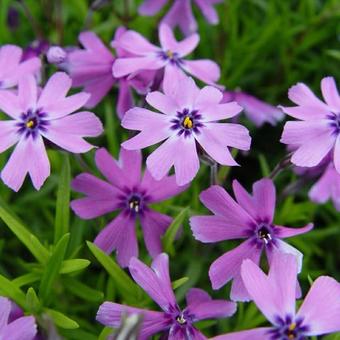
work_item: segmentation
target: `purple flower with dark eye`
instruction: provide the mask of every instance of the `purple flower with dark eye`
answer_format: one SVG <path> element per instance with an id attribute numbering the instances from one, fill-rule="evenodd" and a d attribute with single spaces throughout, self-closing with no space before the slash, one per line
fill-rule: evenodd
<path id="1" fill-rule="evenodd" d="M 239 105 L 243 107 L 246 117 L 254 123 L 258 127 L 259 127 L 266 123 L 270 123 L 272 125 L 276 125 L 279 121 L 283 119 L 284 114 L 281 110 L 251 95 L 244 92 L 236 91 L 224 91 L 223 98 L 222 102 L 227 102 L 236 101 Z"/>
<path id="2" fill-rule="evenodd" d="M 151 298 L 160 306 L 163 311 L 159 312 L 146 310 L 110 302 L 104 302 L 100 307 L 97 314 L 97 320 L 106 326 L 116 328 L 120 326 L 123 314 L 141 314 L 143 319 L 138 339 L 145 340 L 149 339 L 156 333 L 163 332 L 165 338 L 175 340 L 185 340 L 189 339 L 200 340 L 206 339 L 206 337 L 194 327 L 194 323 L 202 320 L 228 317 L 234 314 L 236 310 L 236 304 L 226 300 L 214 300 L 203 290 L 194 288 L 189 290 L 186 297 L 187 301 L 187 307 L 183 309 L 180 308 L 176 301 L 174 293 L 172 289 L 169 272 L 168 255 L 163 253 L 155 258 L 150 268 L 136 258 L 132 258 L 130 262 L 129 269 L 132 276 L 138 285 L 142 287 Z"/>
<path id="3" fill-rule="evenodd" d="M 133 57 L 118 58 L 113 67 L 113 73 L 115 77 L 120 77 L 144 70 L 159 70 L 164 69 L 164 82 L 176 82 L 180 81 L 179 76 L 186 72 L 209 84 L 213 84 L 220 78 L 220 70 L 217 64 L 210 60 L 189 60 L 183 59 L 195 49 L 199 41 L 199 34 L 193 34 L 179 42 L 175 38 L 172 31 L 167 25 L 164 24 L 159 26 L 159 38 L 161 47 L 153 45 L 137 32 L 130 30 L 126 32 L 113 42 L 113 46 L 127 51 L 133 54 Z"/>
<path id="4" fill-rule="evenodd" d="M 241 273 L 244 284 L 251 298 L 263 314 L 270 322 L 272 326 L 226 334 L 211 339 L 216 340 L 306 340 L 312 337 L 340 331 L 340 284 L 333 278 L 326 276 L 321 276 L 314 281 L 309 291 L 297 312 L 296 311 L 295 292 L 297 284 L 297 276 L 298 270 L 296 262 L 293 256 L 288 254 L 274 257 L 268 276 L 251 260 L 245 260 L 242 265 Z"/>
<path id="5" fill-rule="evenodd" d="M 139 218 L 143 231 L 146 246 L 151 256 L 155 256 L 161 252 L 161 237 L 173 220 L 168 216 L 155 211 L 148 206 L 151 204 L 162 201 L 176 195 L 187 188 L 176 185 L 174 176 L 169 176 L 160 181 L 155 181 L 147 170 L 141 179 L 142 156 L 140 152 L 121 149 L 119 161 L 114 160 L 104 148 L 97 150 L 95 158 L 96 164 L 101 173 L 107 178 L 108 182 L 100 179 L 88 173 L 79 174 L 72 182 L 73 189 L 86 195 L 86 197 L 72 201 L 71 206 L 77 215 L 85 219 L 91 219 L 118 210 L 120 211 L 116 218 L 107 225 L 99 234 L 95 240 L 96 245 L 109 254 L 115 249 L 117 253 L 117 258 L 120 265 L 126 267 L 131 257 L 138 256 L 138 247 L 135 229 L 135 224 Z"/>
<path id="6" fill-rule="evenodd" d="M 13 190 L 18 191 L 22 185 L 27 174 L 31 177 L 34 186 L 38 191 L 50 173 L 50 166 L 44 144 L 43 137 L 62 148 L 74 153 L 82 153 L 88 151 L 94 147 L 82 138 L 99 136 L 103 130 L 101 122 L 93 113 L 84 111 L 69 115 L 84 105 L 90 96 L 84 92 L 65 97 L 71 86 L 71 79 L 64 73 L 56 73 L 49 80 L 40 93 L 34 76 L 27 76 L 19 79 L 18 96 L 9 91 L 0 91 L 0 109 L 13 119 L 0 121 L 1 130 L 0 137 L 0 153 L 17 144 L 1 174 L 2 181 Z"/>
<path id="7" fill-rule="evenodd" d="M 183 33 L 187 35 L 191 34 L 197 30 L 197 23 L 194 17 L 192 9 L 192 2 L 194 2 L 198 8 L 202 13 L 207 21 L 211 24 L 215 25 L 219 22 L 217 13 L 215 9 L 214 10 L 214 5 L 219 3 L 224 0 L 174 0 L 172 6 L 166 15 L 161 22 L 168 25 L 172 28 L 179 26 Z M 168 1 L 169 0 L 144 0 L 143 4 L 139 8 L 139 12 L 141 15 L 152 16 L 161 10 Z"/>
<path id="8" fill-rule="evenodd" d="M 285 124 L 281 140 L 282 143 L 299 146 L 293 154 L 291 160 L 295 165 L 303 167 L 312 167 L 318 165 L 329 152 L 333 152 L 335 168 L 340 175 L 340 97 L 333 77 L 327 77 L 322 79 L 321 84 L 321 90 L 325 103 L 318 99 L 306 85 L 300 83 L 290 88 L 288 95 L 291 101 L 298 105 L 294 107 L 282 107 L 282 110 L 289 115 L 302 121 L 290 121 Z"/>
<path id="9" fill-rule="evenodd" d="M 41 63 L 39 58 L 32 58 L 26 61 L 22 61 L 22 57 L 23 53 L 22 49 L 16 46 L 12 45 L 3 45 L 0 49 L 0 91 L 4 89 L 8 89 L 17 86 L 20 79 L 25 76 L 29 75 L 33 75 L 37 74 L 41 67 Z"/>
<path id="10" fill-rule="evenodd" d="M 276 197 L 274 183 L 268 179 L 263 179 L 253 184 L 253 195 L 248 194 L 244 188 L 234 179 L 233 188 L 236 201 L 220 186 L 212 186 L 201 193 L 200 198 L 204 205 L 215 214 L 211 216 L 195 216 L 190 219 L 191 228 L 196 239 L 205 243 L 211 243 L 234 239 L 246 239 L 241 245 L 223 255 L 213 262 L 208 273 L 214 289 L 219 289 L 232 279 L 231 298 L 235 300 L 245 300 L 249 298 L 241 278 L 240 272 L 242 261 L 248 258 L 259 264 L 261 253 L 265 250 L 270 265 L 272 256 L 275 249 L 279 254 L 290 253 L 295 255 L 300 271 L 302 264 L 302 253 L 280 239 L 305 233 L 312 229 L 313 225 L 309 224 L 302 228 L 289 228 L 273 224 Z"/>
<path id="11" fill-rule="evenodd" d="M 233 147 L 243 150 L 249 150 L 251 141 L 248 131 L 244 126 L 238 124 L 224 123 L 218 122 L 224 119 L 234 117 L 241 111 L 241 107 L 234 102 L 221 104 L 222 92 L 213 87 L 209 86 L 199 89 L 191 78 L 184 76 L 178 82 L 164 82 L 164 94 L 160 92 L 151 92 L 146 97 L 146 101 L 162 113 L 158 113 L 142 108 L 133 108 L 126 113 L 122 122 L 122 126 L 128 129 L 141 131 L 138 135 L 124 142 L 122 146 L 128 149 L 141 149 L 165 140 L 147 159 L 147 167 L 155 179 L 159 180 L 165 176 L 174 164 L 176 180 L 179 185 L 187 184 L 194 178 L 199 168 L 199 160 L 197 150 L 197 145 L 201 146 L 208 155 L 217 162 L 223 165 L 233 166 L 238 165 L 233 158 L 228 147 Z"/>
<path id="12" fill-rule="evenodd" d="M 23 316 L 19 317 L 12 321 L 10 320 L 11 316 L 11 310 L 12 308 L 11 301 L 4 297 L 0 297 L 0 339 L 5 340 L 33 340 L 37 332 L 37 326 L 35 320 L 33 316 Z"/>

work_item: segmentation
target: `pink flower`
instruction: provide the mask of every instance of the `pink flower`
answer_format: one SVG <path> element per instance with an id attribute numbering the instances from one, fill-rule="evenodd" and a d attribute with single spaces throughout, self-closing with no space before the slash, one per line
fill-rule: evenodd
<path id="1" fill-rule="evenodd" d="M 129 30 L 113 42 L 113 46 L 125 50 L 134 55 L 134 57 L 119 58 L 113 65 L 113 73 L 115 77 L 121 77 L 145 70 L 157 70 L 164 69 L 164 82 L 174 82 L 179 81 L 179 76 L 186 72 L 209 84 L 213 84 L 220 78 L 220 70 L 217 64 L 210 60 L 187 60 L 183 58 L 191 53 L 195 48 L 199 41 L 199 34 L 193 34 L 180 42 L 177 42 L 172 31 L 167 25 L 164 24 L 159 26 L 159 38 L 161 47 L 156 46 L 147 41 L 143 36 L 136 32 Z"/>
<path id="2" fill-rule="evenodd" d="M 271 125 L 275 125 L 282 120 L 284 115 L 281 110 L 251 95 L 244 92 L 236 91 L 225 91 L 223 95 L 223 102 L 236 101 L 239 105 L 243 107 L 244 112 L 248 119 L 254 123 L 258 127 L 259 127 L 266 123 L 270 123 Z"/>
<path id="3" fill-rule="evenodd" d="M 241 275 L 245 286 L 252 299 L 263 314 L 272 325 L 271 327 L 265 327 L 237 332 L 223 335 L 212 338 L 214 340 L 246 340 L 303 339 L 340 331 L 340 284 L 333 278 L 326 276 L 321 276 L 314 281 L 300 308 L 296 312 L 295 292 L 297 284 L 297 276 L 298 270 L 296 262 L 293 256 L 287 254 L 279 257 L 274 257 L 268 276 L 251 260 L 245 260 L 242 265 Z"/>
<path id="4" fill-rule="evenodd" d="M 224 0 L 174 0 L 171 8 L 162 21 L 164 23 L 168 25 L 172 28 L 179 26 L 183 33 L 187 35 L 191 34 L 197 30 L 197 24 L 195 19 L 193 15 L 192 6 L 192 2 L 194 2 L 209 23 L 215 25 L 219 22 L 217 13 L 215 9 L 214 10 L 214 5 L 223 1 Z M 161 10 L 168 1 L 169 0 L 144 0 L 143 4 L 139 8 L 139 12 L 141 15 L 152 16 Z"/>
<path id="5" fill-rule="evenodd" d="M 12 88 L 18 85 L 19 80 L 23 77 L 29 75 L 33 75 L 37 74 L 41 67 L 41 63 L 39 58 L 35 57 L 22 62 L 21 62 L 23 53 L 22 49 L 16 46 L 12 45 L 5 45 L 0 48 L 0 90 Z"/>
<path id="6" fill-rule="evenodd" d="M 44 144 L 43 137 L 64 149 L 76 153 L 88 152 L 93 146 L 85 141 L 83 137 L 94 137 L 102 133 L 103 129 L 101 122 L 93 113 L 84 111 L 69 115 L 84 105 L 90 96 L 85 93 L 79 93 L 66 98 L 66 95 L 71 86 L 71 79 L 64 73 L 56 73 L 49 80 L 40 93 L 33 75 L 19 79 L 18 96 L 8 91 L 0 91 L 0 109 L 13 119 L 0 121 L 1 128 L 0 139 L 0 153 L 17 144 L 9 160 L 1 173 L 2 180 L 13 190 L 19 191 L 28 172 L 36 189 L 40 189 L 50 172 L 50 166 Z"/>
<path id="7" fill-rule="evenodd" d="M 247 130 L 243 125 L 217 122 L 221 120 L 233 117 L 241 111 L 241 107 L 234 102 L 221 104 L 223 94 L 217 89 L 208 85 L 200 90 L 191 78 L 183 76 L 179 82 L 164 83 L 164 94 L 160 92 L 154 92 L 147 94 L 146 101 L 162 113 L 158 113 L 142 108 L 133 108 L 127 112 L 122 122 L 122 126 L 128 129 L 141 131 L 138 135 L 124 142 L 122 146 L 128 149 L 141 149 L 160 142 L 166 140 L 163 144 L 156 149 L 147 159 L 147 166 L 153 177 L 158 180 L 164 177 L 173 165 L 175 170 L 177 185 L 183 185 L 191 181 L 199 170 L 199 160 L 196 147 L 198 143 L 210 157 L 220 164 L 231 166 L 238 165 L 232 157 L 228 147 L 235 147 L 242 150 L 246 150 L 250 148 L 251 139 Z"/>
<path id="8" fill-rule="evenodd" d="M 168 254 L 162 253 L 156 257 L 152 263 L 150 268 L 136 258 L 132 258 L 130 262 L 129 269 L 132 276 L 136 283 L 143 288 L 148 295 L 161 307 L 162 311 L 151 311 L 119 304 L 110 302 L 104 302 L 100 307 L 97 314 L 97 320 L 106 326 L 116 328 L 120 326 L 122 317 L 125 313 L 129 315 L 134 314 L 143 315 L 142 323 L 138 339 L 143 340 L 151 339 L 152 335 L 163 332 L 165 339 L 184 340 L 190 339 L 201 340 L 205 339 L 204 335 L 194 327 L 194 323 L 207 319 L 217 319 L 232 316 L 236 310 L 236 304 L 226 300 L 213 300 L 205 291 L 195 288 L 190 289 L 186 296 L 187 302 L 187 308 L 181 309 L 178 305 L 171 284 L 169 272 Z"/>
<path id="9" fill-rule="evenodd" d="M 313 225 L 309 224 L 302 228 L 289 228 L 273 224 L 275 208 L 276 194 L 273 182 L 268 179 L 263 179 L 253 184 L 253 195 L 249 194 L 235 179 L 232 183 L 236 201 L 220 186 L 212 186 L 201 193 L 200 198 L 204 205 L 215 214 L 211 216 L 195 216 L 190 219 L 191 228 L 196 239 L 205 243 L 212 243 L 235 239 L 246 239 L 239 246 L 232 250 L 227 252 L 212 263 L 209 270 L 209 275 L 214 289 L 219 289 L 232 279 L 231 298 L 235 300 L 247 300 L 249 296 L 242 282 L 240 272 L 242 261 L 249 258 L 256 263 L 259 263 L 262 252 L 265 251 L 270 263 L 275 250 L 278 254 L 293 253 L 301 271 L 302 263 L 302 253 L 280 239 L 305 233 L 312 229 Z"/>
<path id="10" fill-rule="evenodd" d="M 101 173 L 109 180 L 107 182 L 87 173 L 79 174 L 72 182 L 73 189 L 86 195 L 86 197 L 78 199 L 72 201 L 71 206 L 77 215 L 85 219 L 91 219 L 118 210 L 119 214 L 99 233 L 95 240 L 96 245 L 109 254 L 115 249 L 117 253 L 117 259 L 120 265 L 126 267 L 133 256 L 138 257 L 138 246 L 135 229 L 136 223 L 140 221 L 143 231 L 146 246 L 151 256 L 157 256 L 162 251 L 161 238 L 173 220 L 169 216 L 160 213 L 150 208 L 150 204 L 162 201 L 182 192 L 186 187 L 180 187 L 176 185 L 174 176 L 168 176 L 159 181 L 155 181 L 147 170 L 141 178 L 142 154 L 138 151 L 128 151 L 121 148 L 119 161 L 114 160 L 105 149 L 101 148 L 96 153 L 96 164 Z"/>
<path id="11" fill-rule="evenodd" d="M 289 115 L 301 121 L 290 121 L 285 124 L 281 140 L 281 143 L 297 145 L 298 149 L 293 154 L 291 161 L 296 165 L 303 167 L 312 167 L 318 165 L 327 154 L 332 151 L 334 155 L 334 162 L 335 168 L 340 174 L 340 97 L 337 90 L 334 78 L 330 77 L 322 78 L 321 85 L 322 94 L 326 103 L 323 102 L 316 97 L 306 85 L 300 83 L 290 88 L 288 95 L 291 101 L 298 105 L 294 107 L 282 107 L 282 110 Z"/>

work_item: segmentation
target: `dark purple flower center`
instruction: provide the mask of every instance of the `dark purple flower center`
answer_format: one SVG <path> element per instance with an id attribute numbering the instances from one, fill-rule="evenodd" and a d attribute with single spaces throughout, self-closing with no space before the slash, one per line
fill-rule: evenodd
<path id="1" fill-rule="evenodd" d="M 128 200 L 128 206 L 131 211 L 137 213 L 139 213 L 141 209 L 142 203 L 142 199 L 141 195 L 137 194 L 132 194 Z"/>
<path id="2" fill-rule="evenodd" d="M 333 134 L 338 135 L 340 134 L 340 114 L 333 113 L 327 116 L 329 123 L 329 124 L 333 130 Z"/>
<path id="3" fill-rule="evenodd" d="M 252 240 L 253 244 L 254 245 L 259 248 L 262 248 L 263 246 L 268 247 L 272 247 L 270 246 L 275 245 L 276 239 L 279 235 L 279 232 L 277 228 L 273 225 L 267 221 L 257 221 L 257 224 L 254 224 L 250 225 L 250 227 L 247 232 L 247 236 Z"/>
<path id="4" fill-rule="evenodd" d="M 158 55 L 162 60 L 167 61 L 173 65 L 175 65 L 179 67 L 183 62 L 181 58 L 177 52 L 173 52 L 170 50 L 166 50 L 168 51 L 160 51 L 158 54 Z"/>
<path id="5" fill-rule="evenodd" d="M 303 325 L 303 318 L 298 318 L 294 320 L 289 314 L 284 319 L 280 317 L 276 317 L 276 326 L 269 331 L 270 337 L 271 340 L 306 340 L 307 338 L 306 334 L 309 330 L 309 326 Z"/>
<path id="6" fill-rule="evenodd" d="M 18 127 L 18 133 L 20 134 L 24 134 L 27 139 L 30 135 L 31 136 L 35 139 L 38 134 L 38 133 L 42 131 L 46 131 L 49 124 L 49 120 L 46 120 L 47 114 L 41 110 L 37 110 L 35 111 L 30 109 L 26 113 L 22 113 L 20 117 L 20 121 L 15 125 Z"/>
<path id="7" fill-rule="evenodd" d="M 199 128 L 203 127 L 204 126 L 202 122 L 201 123 L 202 118 L 201 114 L 199 114 L 198 110 L 194 110 L 190 111 L 190 110 L 186 108 L 181 112 L 177 112 L 176 116 L 175 118 L 171 120 L 172 125 L 171 128 L 173 130 L 177 130 L 180 137 L 183 133 L 185 137 L 189 136 L 193 133 L 191 132 L 199 133 Z"/>

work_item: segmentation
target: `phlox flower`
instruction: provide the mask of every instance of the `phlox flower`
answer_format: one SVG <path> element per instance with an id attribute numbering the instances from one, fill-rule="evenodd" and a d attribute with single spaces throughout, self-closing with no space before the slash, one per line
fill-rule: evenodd
<path id="1" fill-rule="evenodd" d="M 189 290 L 186 297 L 187 301 L 187 308 L 181 309 L 178 305 L 171 284 L 169 272 L 168 255 L 163 253 L 154 258 L 150 268 L 136 258 L 132 258 L 130 262 L 129 269 L 132 276 L 136 283 L 143 288 L 148 295 L 161 307 L 162 312 L 151 311 L 110 302 L 104 302 L 100 307 L 97 314 L 97 320 L 106 326 L 115 328 L 119 328 L 123 314 L 141 314 L 143 319 L 138 339 L 148 339 L 156 333 L 163 332 L 165 338 L 172 340 L 184 340 L 188 339 L 199 340 L 207 339 L 204 335 L 194 327 L 194 323 L 201 320 L 228 317 L 234 314 L 236 310 L 236 304 L 226 300 L 214 300 L 203 290 L 194 288 Z"/>
<path id="2" fill-rule="evenodd" d="M 258 127 L 262 126 L 263 124 L 268 123 L 272 125 L 276 125 L 280 121 L 282 120 L 284 115 L 281 110 L 251 95 L 247 93 L 239 91 L 224 91 L 223 96 L 223 102 L 235 101 L 242 107 L 247 118 L 251 121 Z"/>
<path id="3" fill-rule="evenodd" d="M 117 113 L 121 118 L 127 110 L 133 106 L 133 100 L 130 87 L 132 87 L 141 93 L 145 93 L 153 79 L 153 74 L 148 73 L 144 73 L 136 77 L 126 78 L 128 77 L 114 77 L 112 73 L 112 68 L 115 62 L 116 58 L 110 50 L 104 44 L 96 34 L 88 31 L 89 32 L 82 32 L 79 36 L 79 40 L 84 49 L 76 49 L 68 53 L 60 67 L 69 73 L 73 82 L 72 87 L 83 87 L 85 92 L 92 94 L 85 106 L 91 108 L 98 104 L 108 93 L 117 82 L 118 86 L 119 92 L 118 94 Z M 118 39 L 126 30 L 121 27 L 116 30 L 115 39 Z M 118 57 L 126 55 L 124 51 L 117 49 L 116 52 Z"/>
<path id="4" fill-rule="evenodd" d="M 86 197 L 71 201 L 71 206 L 75 213 L 82 218 L 91 219 L 118 210 L 119 214 L 99 233 L 95 240 L 95 244 L 107 253 L 111 253 L 113 249 L 117 251 L 117 260 L 121 266 L 126 267 L 131 257 L 138 256 L 138 246 L 135 229 L 138 219 L 141 224 L 147 249 L 151 256 L 155 256 L 161 252 L 161 237 L 173 220 L 168 216 L 155 211 L 149 207 L 150 204 L 162 201 L 176 195 L 187 188 L 176 185 L 174 176 L 165 177 L 160 181 L 155 181 L 147 170 L 141 178 L 142 154 L 138 151 L 128 151 L 122 148 L 118 162 L 103 148 L 97 151 L 95 157 L 96 164 L 101 173 L 106 177 L 107 182 L 88 173 L 79 174 L 72 182 L 73 190 L 86 194 Z"/>
<path id="5" fill-rule="evenodd" d="M 45 86 L 40 92 L 34 77 L 30 75 L 19 79 L 18 96 L 9 91 L 0 91 L 0 109 L 12 119 L 0 121 L 1 130 L 0 137 L 0 153 L 17 144 L 1 174 L 1 178 L 7 186 L 16 191 L 22 186 L 27 173 L 29 173 L 34 186 L 38 191 L 50 173 L 50 166 L 45 147 L 43 137 L 65 150 L 75 153 L 82 153 L 88 151 L 94 147 L 82 138 L 99 136 L 103 130 L 100 120 L 91 112 L 84 111 L 69 115 L 84 105 L 90 96 L 85 93 L 80 93 L 67 97 L 66 95 L 71 86 L 71 79 L 64 73 L 56 73 L 50 78 Z"/>
<path id="6" fill-rule="evenodd" d="M 293 256 L 288 254 L 274 258 L 268 276 L 255 263 L 250 260 L 245 260 L 242 265 L 241 273 L 243 281 L 251 298 L 263 314 L 272 325 L 271 327 L 265 327 L 222 335 L 211 339 L 215 340 L 305 340 L 312 336 L 316 336 L 340 331 L 340 284 L 332 278 L 327 276 L 321 276 L 314 281 L 300 308 L 296 312 L 295 294 L 295 290 L 297 283 L 297 274 L 298 270 L 296 262 Z"/>
<path id="7" fill-rule="evenodd" d="M 33 340 L 37 332 L 37 326 L 35 320 L 33 316 L 21 316 L 13 320 L 11 313 L 12 305 L 10 300 L 4 297 L 0 297 L 0 338 L 3 340 Z"/>
<path id="8" fill-rule="evenodd" d="M 190 219 L 190 223 L 193 234 L 196 239 L 205 243 L 212 243 L 235 239 L 246 239 L 238 247 L 227 252 L 212 263 L 209 270 L 210 279 L 214 289 L 218 289 L 225 285 L 228 281 L 233 280 L 231 291 L 231 299 L 236 300 L 247 300 L 249 297 L 242 281 L 240 273 L 242 261 L 248 258 L 259 264 L 262 252 L 265 251 L 270 265 L 274 250 L 279 254 L 290 253 L 294 254 L 300 271 L 302 264 L 302 253 L 280 239 L 302 234 L 309 231 L 314 225 L 310 224 L 302 228 L 289 228 L 273 224 L 276 195 L 273 182 L 268 179 L 261 179 L 253 184 L 253 195 L 249 194 L 235 179 L 233 183 L 233 189 L 236 201 L 220 186 L 212 186 L 200 194 L 200 199 L 205 206 L 215 214 L 211 216 L 195 216 Z"/>
<path id="9" fill-rule="evenodd" d="M 165 140 L 165 142 L 149 155 L 146 162 L 148 169 L 157 181 L 164 177 L 174 164 L 177 184 L 183 185 L 191 181 L 199 171 L 199 160 L 197 152 L 197 145 L 202 148 L 210 157 L 220 164 L 231 166 L 238 165 L 227 148 L 233 147 L 243 150 L 249 150 L 251 141 L 248 131 L 243 125 L 218 122 L 224 119 L 233 117 L 239 113 L 242 109 L 236 102 L 220 104 L 223 96 L 222 92 L 213 87 L 209 86 L 199 89 L 191 78 L 184 76 L 178 82 L 164 83 L 164 93 L 158 92 L 151 92 L 146 97 L 146 101 L 153 107 L 162 113 L 157 113 L 147 109 L 135 107 L 126 113 L 122 122 L 122 126 L 128 129 L 141 131 L 138 135 L 124 142 L 122 146 L 128 149 L 141 149 Z"/>
<path id="10" fill-rule="evenodd" d="M 194 3 L 202 13 L 207 21 L 211 24 L 215 25 L 219 23 L 218 15 L 214 7 L 214 5 L 222 2 L 224 0 L 173 0 L 172 5 L 170 9 L 163 19 L 161 23 L 165 23 L 172 28 L 179 26 L 183 33 L 187 35 L 191 34 L 197 30 L 197 23 L 193 14 L 192 7 L 192 3 Z M 141 15 L 152 16 L 154 15 L 162 9 L 169 0 L 145 0 L 139 8 L 139 12 Z"/>
<path id="11" fill-rule="evenodd" d="M 21 48 L 17 46 L 11 45 L 3 45 L 0 49 L 0 90 L 12 88 L 18 85 L 19 80 L 24 76 L 29 75 L 33 75 L 37 74 L 41 67 L 41 62 L 39 58 L 35 57 L 29 59 L 25 61 L 22 61 L 23 52 Z"/>
<path id="12" fill-rule="evenodd" d="M 137 32 L 130 30 L 126 32 L 113 42 L 113 46 L 127 51 L 135 55 L 131 57 L 118 58 L 113 67 L 113 75 L 117 78 L 145 70 L 159 70 L 164 69 L 164 82 L 175 82 L 180 81 L 178 76 L 186 72 L 209 84 L 213 84 L 220 78 L 220 70 L 217 64 L 210 60 L 189 60 L 183 59 L 194 50 L 199 42 L 199 34 L 193 34 L 179 42 L 175 38 L 173 33 L 169 26 L 163 24 L 159 26 L 159 33 L 160 47 L 153 45 Z"/>
<path id="13" fill-rule="evenodd" d="M 297 145 L 297 149 L 293 154 L 291 160 L 295 165 L 303 167 L 312 167 L 318 165 L 329 152 L 333 152 L 333 159 L 336 171 L 340 174 L 340 97 L 333 77 L 324 77 L 321 82 L 321 90 L 325 103 L 318 99 L 308 87 L 304 83 L 299 83 L 289 89 L 288 98 L 298 106 L 290 107 L 281 107 L 284 112 L 301 121 L 290 121 L 285 124 L 281 139 L 281 143 Z"/>

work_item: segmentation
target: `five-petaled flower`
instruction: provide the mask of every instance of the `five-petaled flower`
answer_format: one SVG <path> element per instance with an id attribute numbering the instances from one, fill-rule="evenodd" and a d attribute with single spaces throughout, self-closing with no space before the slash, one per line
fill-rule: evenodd
<path id="1" fill-rule="evenodd" d="M 97 320 L 106 326 L 116 328 L 120 326 L 121 321 L 123 314 L 142 314 L 143 320 L 140 331 L 139 339 L 144 340 L 148 339 L 156 333 L 163 332 L 165 337 L 169 339 L 178 340 L 194 339 L 201 340 L 205 339 L 205 336 L 195 328 L 193 324 L 198 321 L 206 319 L 229 317 L 235 313 L 236 309 L 236 304 L 226 300 L 214 300 L 203 290 L 194 288 L 189 290 L 187 294 L 187 308 L 181 309 L 177 304 L 170 280 L 169 270 L 168 255 L 163 253 L 155 258 L 150 268 L 136 258 L 132 258 L 130 262 L 129 269 L 131 274 L 134 279 L 161 308 L 162 312 L 151 311 L 109 302 L 104 302 L 100 307 L 97 314 Z"/>
<path id="2" fill-rule="evenodd" d="M 199 89 L 191 78 L 183 76 L 180 82 L 164 83 L 164 94 L 158 91 L 147 94 L 146 101 L 162 113 L 158 113 L 142 108 L 133 108 L 126 113 L 122 122 L 122 126 L 128 129 L 141 131 L 138 135 L 124 142 L 122 146 L 128 149 L 141 149 L 165 140 L 147 159 L 147 166 L 152 175 L 158 180 L 164 177 L 174 164 L 177 183 L 183 185 L 191 181 L 199 170 L 199 160 L 197 150 L 197 142 L 212 159 L 221 164 L 231 166 L 238 165 L 227 147 L 233 147 L 243 150 L 249 150 L 251 141 L 248 131 L 243 125 L 217 122 L 221 120 L 233 117 L 243 109 L 235 102 L 221 104 L 222 92 L 213 87 L 209 86 Z"/>
<path id="3" fill-rule="evenodd" d="M 270 265 L 274 250 L 279 254 L 290 253 L 295 255 L 300 272 L 302 264 L 302 253 L 280 239 L 304 233 L 310 230 L 314 226 L 310 224 L 302 228 L 289 228 L 273 224 L 276 197 L 274 183 L 268 179 L 263 179 L 253 184 L 253 195 L 248 194 L 244 188 L 234 179 L 233 188 L 236 201 L 220 186 L 212 186 L 201 193 L 200 198 L 204 205 L 213 212 L 214 216 L 196 216 L 189 219 L 195 239 L 205 243 L 210 243 L 234 239 L 246 239 L 241 245 L 223 255 L 213 262 L 208 273 L 214 289 L 218 289 L 233 279 L 231 294 L 232 300 L 247 300 L 249 297 L 242 281 L 240 273 L 242 261 L 248 258 L 259 264 L 261 253 L 265 250 Z"/>
<path id="4" fill-rule="evenodd" d="M 294 164 L 303 167 L 312 167 L 318 165 L 329 152 L 333 151 L 334 164 L 337 171 L 340 175 L 340 97 L 333 77 L 324 77 L 321 82 L 321 89 L 323 97 L 326 103 L 317 98 L 309 88 L 305 84 L 300 83 L 290 88 L 288 95 L 290 100 L 298 105 L 294 107 L 281 107 L 284 112 L 293 117 L 302 121 L 290 121 L 285 124 L 281 140 L 282 143 L 298 146 L 297 150 L 293 154 L 291 160 Z"/>
<path id="5" fill-rule="evenodd" d="M 13 119 L 0 121 L 1 130 L 0 137 L 0 152 L 3 152 L 15 144 L 17 144 L 10 158 L 1 173 L 1 177 L 5 184 L 15 191 L 19 191 L 28 172 L 36 189 L 40 189 L 50 172 L 50 166 L 44 144 L 43 137 L 62 148 L 73 153 L 82 153 L 88 151 L 94 147 L 82 138 L 99 136 L 103 130 L 101 122 L 93 113 L 84 111 L 69 115 L 84 105 L 90 96 L 85 93 L 80 93 L 67 97 L 66 95 L 71 86 L 71 79 L 64 73 L 56 73 L 49 80 L 40 93 L 34 77 L 30 75 L 19 79 L 18 96 L 9 91 L 0 91 L 0 109 Z"/>
<path id="6" fill-rule="evenodd" d="M 120 48 L 133 54 L 133 56 L 121 58 L 117 59 L 113 66 L 113 74 L 116 78 L 131 74 L 138 73 L 143 70 L 159 70 L 164 69 L 164 82 L 176 82 L 180 81 L 180 77 L 186 72 L 209 84 L 213 84 L 220 78 L 220 70 L 217 64 L 213 61 L 204 59 L 200 60 L 189 60 L 183 59 L 195 49 L 199 41 L 199 34 L 193 34 L 178 43 L 172 31 L 167 25 L 164 24 L 159 26 L 159 38 L 161 47 L 153 45 L 137 32 L 129 30 L 113 41 L 112 45 L 116 48 Z"/>
<path id="7" fill-rule="evenodd" d="M 157 256 L 161 251 L 161 238 L 173 219 L 168 216 L 152 210 L 149 205 L 169 198 L 185 190 L 186 186 L 180 187 L 176 184 L 174 176 L 168 176 L 156 182 L 146 169 L 142 179 L 141 176 L 142 154 L 138 151 L 128 151 L 122 148 L 119 161 L 114 160 L 104 148 L 97 151 L 95 158 L 96 164 L 101 173 L 107 178 L 108 182 L 102 180 L 88 173 L 79 174 L 72 182 L 73 189 L 86 195 L 86 197 L 72 201 L 71 206 L 77 215 L 86 219 L 94 218 L 116 210 L 120 210 L 118 216 L 103 229 L 95 239 L 95 244 L 108 253 L 117 250 L 117 258 L 120 266 L 127 266 L 131 257 L 138 256 L 138 245 L 135 230 L 135 224 L 140 218 L 146 246 L 151 256 Z"/>
<path id="8" fill-rule="evenodd" d="M 296 261 L 292 255 L 287 254 L 280 256 L 275 256 L 268 275 L 265 274 L 255 263 L 248 259 L 243 262 L 241 272 L 242 278 L 246 288 L 251 298 L 263 314 L 273 326 L 271 327 L 265 327 L 222 335 L 211 339 L 215 340 L 305 340 L 312 336 L 317 336 L 340 331 L 340 284 L 332 278 L 327 276 L 321 276 L 314 281 L 309 291 L 297 312 L 296 311 L 295 295 L 297 283 L 297 276 L 298 270 Z"/>

